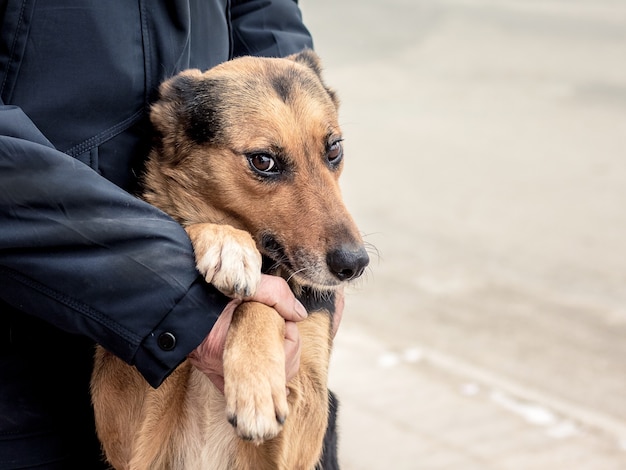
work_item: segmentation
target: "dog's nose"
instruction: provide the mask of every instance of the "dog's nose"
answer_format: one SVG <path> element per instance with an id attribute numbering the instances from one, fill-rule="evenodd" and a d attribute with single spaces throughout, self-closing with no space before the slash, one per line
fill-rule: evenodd
<path id="1" fill-rule="evenodd" d="M 341 281 L 346 281 L 354 279 L 361 276 L 365 268 L 369 263 L 369 257 L 363 246 L 344 245 L 327 253 L 327 264 L 331 272 Z"/>

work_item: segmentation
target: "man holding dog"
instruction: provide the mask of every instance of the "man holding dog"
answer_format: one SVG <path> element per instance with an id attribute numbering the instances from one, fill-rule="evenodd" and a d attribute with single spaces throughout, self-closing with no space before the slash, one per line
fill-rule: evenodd
<path id="1" fill-rule="evenodd" d="M 221 350 L 234 304 L 204 282 L 196 271 L 192 247 L 182 227 L 161 212 L 133 196 L 151 142 L 147 111 L 160 82 L 186 68 L 206 69 L 239 55 L 284 56 L 313 45 L 295 0 L 262 1 L 192 0 L 185 1 L 65 0 L 38 3 L 29 0 L 0 0 L 0 469 L 34 468 L 53 469 L 103 467 L 88 394 L 94 341 L 136 367 L 155 388 L 190 354 L 191 362 L 221 387 Z M 288 377 L 298 370 L 299 338 L 294 323 L 307 315 L 282 279 L 265 276 L 254 299 L 272 306 L 287 320 L 285 343 Z"/>

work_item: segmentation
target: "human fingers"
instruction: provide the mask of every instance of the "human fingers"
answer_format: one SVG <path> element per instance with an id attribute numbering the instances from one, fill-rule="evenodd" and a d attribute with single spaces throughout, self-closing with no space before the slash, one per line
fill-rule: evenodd
<path id="1" fill-rule="evenodd" d="M 231 323 L 233 314 L 236 308 L 242 301 L 234 300 L 228 303 L 204 341 L 194 350 L 187 356 L 191 364 L 205 374 L 222 393 L 224 385 L 223 372 L 223 353 L 228 329 Z"/>
<path id="2" fill-rule="evenodd" d="M 332 316 L 332 334 L 333 338 L 335 337 L 339 328 L 343 314 L 344 309 L 345 305 L 345 296 L 343 286 L 335 292 L 335 310 Z"/>
<path id="3" fill-rule="evenodd" d="M 285 323 L 285 340 L 284 344 L 285 350 L 285 362 L 286 380 L 288 382 L 296 376 L 300 366 L 301 344 L 299 332 L 297 325 L 293 322 L 287 320 Z"/>
<path id="4" fill-rule="evenodd" d="M 294 296 L 285 280 L 279 277 L 264 274 L 255 294 L 244 300 L 251 300 L 259 302 L 274 308 L 285 320 L 294 321 L 300 321 L 306 318 L 308 315 L 305 308 Z"/>

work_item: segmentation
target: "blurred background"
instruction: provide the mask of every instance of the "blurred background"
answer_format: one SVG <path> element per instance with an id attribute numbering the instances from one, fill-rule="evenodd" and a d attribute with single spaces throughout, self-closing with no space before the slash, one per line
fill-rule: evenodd
<path id="1" fill-rule="evenodd" d="M 349 291 L 343 323 L 336 340 L 330 383 L 341 399 L 340 454 L 344 470 L 392 469 L 445 470 L 626 470 L 626 1 L 610 0 L 300 0 L 300 5 L 324 63 L 327 83 L 339 91 L 347 161 L 342 181 L 345 198 L 368 242 L 376 247 L 367 276 Z"/>

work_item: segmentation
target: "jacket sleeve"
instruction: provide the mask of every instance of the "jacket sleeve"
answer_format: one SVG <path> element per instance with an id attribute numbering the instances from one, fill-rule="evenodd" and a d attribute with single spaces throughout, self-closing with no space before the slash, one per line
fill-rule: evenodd
<path id="1" fill-rule="evenodd" d="M 296 0 L 232 0 L 231 5 L 231 19 L 233 31 L 233 52 L 235 57 L 246 55 L 251 55 L 267 57 L 283 57 L 300 51 L 306 48 L 313 48 L 312 37 L 302 21 L 302 16 Z"/>
<path id="2" fill-rule="evenodd" d="M 2 105 L 0 100 L 0 298 L 15 308 L 41 318 L 65 331 L 88 336 L 130 364 L 134 364 L 152 386 L 158 386 L 164 379 L 209 332 L 227 300 L 199 276 L 195 268 L 192 248 L 183 228 L 162 212 L 125 192 L 82 163 L 55 149 L 18 107 Z"/>

